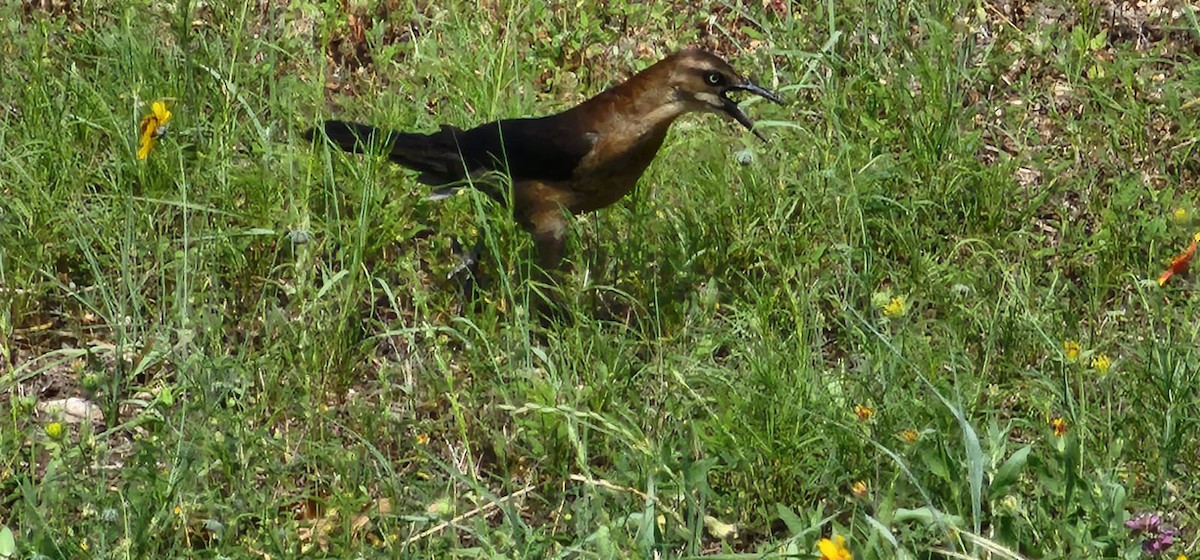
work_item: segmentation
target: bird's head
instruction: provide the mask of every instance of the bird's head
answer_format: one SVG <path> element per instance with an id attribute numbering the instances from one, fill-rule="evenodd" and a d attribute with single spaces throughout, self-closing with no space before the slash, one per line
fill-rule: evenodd
<path id="1" fill-rule="evenodd" d="M 749 117 L 727 94 L 734 91 L 748 91 L 780 105 L 784 102 L 774 93 L 756 84 L 733 69 L 731 65 L 721 58 L 709 52 L 697 49 L 689 49 L 677 53 L 660 62 L 668 69 L 668 82 L 677 100 L 686 103 L 690 110 L 716 112 L 732 118 L 751 130 L 757 136 L 766 142 L 766 137 L 754 129 L 754 123 Z"/>

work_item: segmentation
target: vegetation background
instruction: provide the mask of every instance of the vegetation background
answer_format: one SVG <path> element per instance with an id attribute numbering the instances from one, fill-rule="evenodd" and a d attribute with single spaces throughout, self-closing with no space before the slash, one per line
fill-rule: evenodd
<path id="1" fill-rule="evenodd" d="M 505 557 L 509 558 L 828 557 L 839 536 L 857 558 L 1139 558 L 1144 547 L 1194 555 L 1200 516 L 1200 300 L 1195 275 L 1154 281 L 1198 229 L 1200 32 L 1195 6 L 1173 1 L 1049 0 L 580 2 L 372 0 L 36 0 L 0 4 L 0 405 L 0 556 L 47 558 Z M 576 223 L 567 296 L 570 320 L 546 327 L 527 315 L 529 241 L 500 210 L 476 194 L 430 203 L 410 174 L 381 160 L 309 147 L 298 132 L 331 115 L 415 131 L 560 111 L 683 46 L 712 48 L 789 100 L 786 108 L 748 101 L 770 144 L 710 115 L 682 119 L 632 197 Z M 457 262 L 451 246 L 480 232 L 489 241 L 481 293 L 471 305 L 444 278 Z M 139 120 L 161 99 L 174 115 L 146 161 L 136 159 Z M 1124 523 L 1144 511 L 1162 514 L 1158 532 L 1134 534 Z"/>

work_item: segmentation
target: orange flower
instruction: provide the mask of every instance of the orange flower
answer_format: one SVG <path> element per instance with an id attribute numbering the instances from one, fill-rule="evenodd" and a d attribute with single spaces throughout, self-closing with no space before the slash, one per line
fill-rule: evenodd
<path id="1" fill-rule="evenodd" d="M 859 420 L 863 422 L 867 422 L 871 420 L 875 413 L 875 412 L 872 408 L 862 405 L 854 405 L 854 411 Z"/>
<path id="2" fill-rule="evenodd" d="M 1062 416 L 1055 416 L 1050 421 L 1050 425 L 1052 428 L 1055 436 L 1062 437 L 1068 432 L 1068 423 Z"/>
<path id="3" fill-rule="evenodd" d="M 1175 257 L 1171 262 L 1169 266 L 1160 276 L 1157 280 L 1160 286 L 1164 285 L 1173 275 L 1186 271 L 1197 249 L 1198 242 L 1200 242 L 1200 231 L 1194 235 L 1190 244 L 1185 251 Z"/>
<path id="4" fill-rule="evenodd" d="M 152 103 L 151 113 L 144 116 L 139 123 L 139 148 L 137 154 L 139 160 L 146 159 L 156 140 L 166 132 L 166 124 L 170 119 L 172 115 L 161 100 Z"/>
<path id="5" fill-rule="evenodd" d="M 865 480 L 860 480 L 853 483 L 851 487 L 851 493 L 855 496 L 859 498 L 865 498 L 868 494 L 869 488 Z"/>
<path id="6" fill-rule="evenodd" d="M 900 436 L 905 442 L 909 443 L 913 443 L 917 441 L 920 437 L 920 433 L 915 430 L 909 429 L 901 432 Z"/>

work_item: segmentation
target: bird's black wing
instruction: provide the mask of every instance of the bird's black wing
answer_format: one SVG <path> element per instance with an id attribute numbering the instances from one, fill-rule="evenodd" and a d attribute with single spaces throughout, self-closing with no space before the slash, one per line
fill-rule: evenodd
<path id="1" fill-rule="evenodd" d="M 435 192 L 435 197 L 451 193 L 469 181 L 499 200 L 500 194 L 486 177 L 491 172 L 507 173 L 513 181 L 566 181 L 571 179 L 577 166 L 593 149 L 595 134 L 578 125 L 578 121 L 570 112 L 541 118 L 511 119 L 488 123 L 466 131 L 450 125 L 442 125 L 439 131 L 429 134 L 386 131 L 368 125 L 332 120 L 325 122 L 323 128 L 326 136 L 344 150 L 365 153 L 371 152 L 371 145 L 382 145 L 391 161 L 420 172 L 417 180 L 430 186 L 447 187 Z M 304 132 L 306 137 L 313 139 L 317 133 L 316 129 Z"/>
<path id="2" fill-rule="evenodd" d="M 453 137 L 466 168 L 472 171 L 506 171 L 514 181 L 540 180 L 545 181 L 565 181 L 571 179 L 577 166 L 593 150 L 595 134 L 590 131 L 581 129 L 568 113 L 539 118 L 509 119 L 485 124 L 467 131 L 457 131 Z"/>

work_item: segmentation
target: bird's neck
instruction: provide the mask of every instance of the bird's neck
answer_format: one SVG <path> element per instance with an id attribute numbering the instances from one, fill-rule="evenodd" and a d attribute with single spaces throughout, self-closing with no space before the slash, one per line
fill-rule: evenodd
<path id="1" fill-rule="evenodd" d="M 609 123 L 623 130 L 630 140 L 635 142 L 637 138 L 661 140 L 674 120 L 689 110 L 688 106 L 679 99 L 669 84 L 664 71 L 656 65 L 645 70 L 626 81 L 611 88 L 586 101 L 583 105 L 597 123 Z"/>

